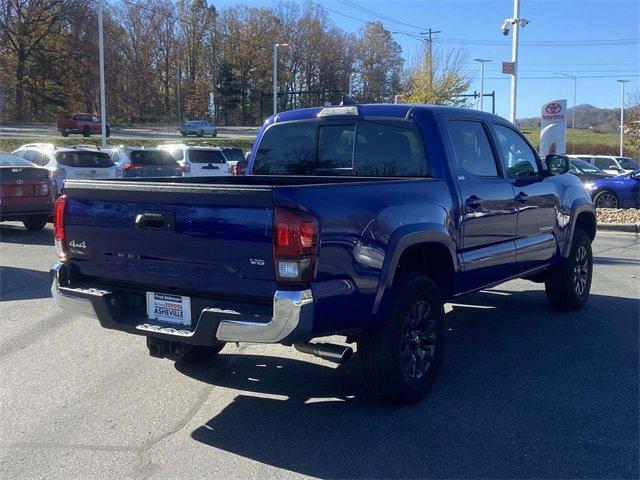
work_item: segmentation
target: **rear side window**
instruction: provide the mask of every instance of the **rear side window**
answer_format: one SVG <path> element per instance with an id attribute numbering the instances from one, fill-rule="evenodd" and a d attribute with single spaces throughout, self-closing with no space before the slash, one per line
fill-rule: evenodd
<path id="1" fill-rule="evenodd" d="M 274 125 L 267 130 L 256 153 L 253 174 L 262 175 L 318 175 L 333 176 L 340 175 L 363 176 L 424 176 L 428 174 L 427 161 L 420 136 L 411 122 L 390 120 L 386 121 L 363 120 L 344 124 L 311 121 L 289 124 Z"/>
<path id="2" fill-rule="evenodd" d="M 206 164 L 222 164 L 226 163 L 226 159 L 221 151 L 213 150 L 197 150 L 189 150 L 189 160 L 191 163 Z"/>
<path id="3" fill-rule="evenodd" d="M 448 123 L 448 129 L 453 144 L 455 156 L 458 164 L 463 170 L 474 175 L 484 177 L 495 177 L 499 176 L 496 162 L 492 151 L 483 124 L 477 121 L 459 120 L 450 120 Z"/>
<path id="4" fill-rule="evenodd" d="M 59 152 L 54 155 L 59 164 L 69 167 L 92 168 L 106 168 L 113 167 L 114 163 L 110 158 L 108 154 L 100 152 L 82 151 L 75 151 L 71 152 Z"/>
<path id="5" fill-rule="evenodd" d="M 129 153 L 130 162 L 137 165 L 175 166 L 177 166 L 177 162 L 168 152 L 161 150 L 137 150 Z"/>
<path id="6" fill-rule="evenodd" d="M 594 165 L 602 170 L 613 169 L 618 169 L 616 163 L 613 159 L 607 158 L 595 158 L 593 164 L 594 162 Z"/>

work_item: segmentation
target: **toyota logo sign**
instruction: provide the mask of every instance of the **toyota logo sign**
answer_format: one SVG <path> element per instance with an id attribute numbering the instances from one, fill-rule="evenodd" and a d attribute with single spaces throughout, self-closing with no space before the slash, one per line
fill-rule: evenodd
<path id="1" fill-rule="evenodd" d="M 562 110 L 562 106 L 558 103 L 554 102 L 550 103 L 545 106 L 545 110 L 548 114 L 553 115 L 557 114 Z"/>

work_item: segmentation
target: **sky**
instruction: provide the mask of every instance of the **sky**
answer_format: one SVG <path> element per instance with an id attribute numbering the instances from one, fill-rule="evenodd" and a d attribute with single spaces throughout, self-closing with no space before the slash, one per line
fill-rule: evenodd
<path id="1" fill-rule="evenodd" d="M 520 17 L 528 20 L 529 24 L 520 30 L 519 69 L 517 118 L 540 116 L 541 105 L 551 100 L 566 99 L 569 107 L 573 104 L 574 80 L 562 77 L 559 73 L 577 76 L 576 104 L 588 103 L 598 107 L 620 108 L 620 85 L 615 79 L 627 79 L 632 82 L 625 84 L 626 93 L 640 88 L 640 0 L 520 0 Z M 470 92 L 480 91 L 480 68 L 473 58 L 491 59 L 485 66 L 484 92 L 496 91 L 496 113 L 508 118 L 510 105 L 510 75 L 501 74 L 501 62 L 511 60 L 512 35 L 504 37 L 500 28 L 504 19 L 513 17 L 513 0 L 322 0 L 315 2 L 324 6 L 334 24 L 346 31 L 357 32 L 367 21 L 380 20 L 390 31 L 418 32 L 431 28 L 443 32 L 433 37 L 440 39 L 443 47 L 463 43 L 468 55 L 467 73 L 472 79 Z M 404 34 L 394 34 L 407 61 L 414 59 L 421 41 Z M 277 3 L 273 0 L 210 0 L 218 9 L 237 4 L 271 7 Z M 485 98 L 484 107 L 490 111 L 491 99 Z M 370 10 L 373 14 L 352 7 L 348 3 Z M 382 20 L 375 13 L 388 18 Z"/>

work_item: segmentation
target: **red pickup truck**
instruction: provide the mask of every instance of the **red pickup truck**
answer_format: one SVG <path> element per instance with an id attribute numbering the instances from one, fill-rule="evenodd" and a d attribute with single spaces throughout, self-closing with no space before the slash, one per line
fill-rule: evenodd
<path id="1" fill-rule="evenodd" d="M 57 128 L 61 133 L 63 137 L 68 137 L 69 134 L 81 134 L 85 137 L 90 137 L 91 134 L 101 134 L 101 122 L 98 116 L 86 113 L 76 113 L 72 118 L 60 119 L 57 123 Z M 106 126 L 106 136 L 110 137 L 110 127 L 108 123 Z"/>

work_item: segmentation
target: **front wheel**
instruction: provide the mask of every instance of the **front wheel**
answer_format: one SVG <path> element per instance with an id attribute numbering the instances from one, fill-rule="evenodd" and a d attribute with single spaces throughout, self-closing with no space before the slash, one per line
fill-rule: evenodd
<path id="1" fill-rule="evenodd" d="M 590 238 L 584 230 L 575 229 L 570 252 L 568 258 L 562 258 L 549 273 L 545 285 L 546 294 L 550 303 L 555 309 L 565 311 L 573 311 L 578 310 L 586 304 L 590 291 L 593 269 L 593 259 Z"/>
<path id="2" fill-rule="evenodd" d="M 613 191 L 607 190 L 603 190 L 597 194 L 594 198 L 594 204 L 596 208 L 619 208 L 619 200 L 617 195 Z"/>
<path id="3" fill-rule="evenodd" d="M 416 274 L 399 275 L 395 282 L 387 310 L 376 326 L 362 335 L 358 342 L 358 350 L 361 358 L 364 377 L 368 388 L 373 397 L 385 403 L 398 404 L 409 404 L 420 400 L 429 392 L 442 362 L 444 343 L 444 315 L 443 302 L 439 290 L 430 278 Z"/>
<path id="4" fill-rule="evenodd" d="M 30 231 L 39 231 L 43 229 L 46 225 L 48 221 L 48 215 L 43 215 L 41 216 L 34 216 L 26 218 L 23 222 L 26 229 Z"/>

